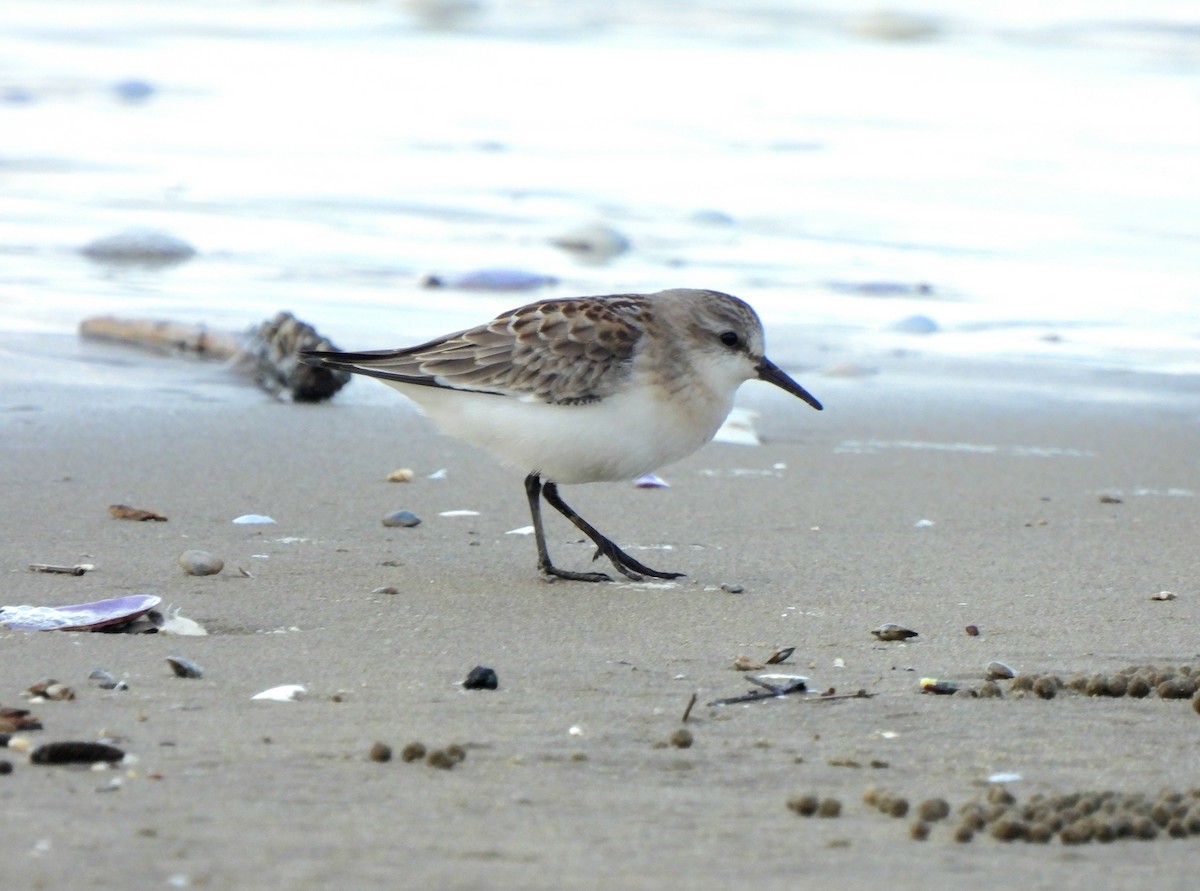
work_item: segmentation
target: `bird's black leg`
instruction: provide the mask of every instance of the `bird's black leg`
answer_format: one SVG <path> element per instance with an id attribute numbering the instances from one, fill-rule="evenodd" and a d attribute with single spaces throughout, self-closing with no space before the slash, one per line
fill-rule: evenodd
<path id="1" fill-rule="evenodd" d="M 662 579 L 672 579 L 682 577 L 683 573 L 669 573 L 657 571 L 647 567 L 623 551 L 613 542 L 580 517 L 560 496 L 556 484 L 552 482 L 546 482 L 542 488 L 542 493 L 548 502 L 597 545 L 597 558 L 601 553 L 612 562 L 616 569 L 628 578 L 639 582 L 644 575 Z M 540 561 L 544 554 L 544 545 L 541 545 L 539 555 Z M 535 529 L 540 528 L 539 518 L 535 517 Z M 529 479 L 527 478 L 527 491 L 529 487 Z"/>
<path id="2" fill-rule="evenodd" d="M 546 575 L 573 580 L 595 582 L 612 581 L 611 577 L 604 573 L 598 572 L 581 573 L 558 569 L 552 565 L 547 549 L 540 507 L 540 501 L 543 489 L 542 481 L 537 473 L 530 473 L 525 480 L 525 486 L 532 516 L 538 556 L 538 569 Z M 548 493 L 553 484 L 548 483 L 545 487 Z"/>

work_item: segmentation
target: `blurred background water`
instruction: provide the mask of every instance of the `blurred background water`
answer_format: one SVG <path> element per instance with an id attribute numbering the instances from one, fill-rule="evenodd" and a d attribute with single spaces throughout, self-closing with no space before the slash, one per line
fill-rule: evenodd
<path id="1" fill-rule="evenodd" d="M 237 0 L 0 0 L 0 351 L 18 368 L 52 336 L 71 337 L 81 317 L 112 312 L 240 328 L 288 308 L 348 349 L 397 347 L 478 322 L 535 297 L 705 286 L 738 294 L 760 309 L 776 361 L 844 378 L 868 377 L 895 356 L 921 354 L 953 370 L 981 362 L 1085 371 L 1168 377 L 1186 389 L 1200 376 L 1200 6 L 1186 0 L 898 3 L 666 0 Z M 158 265 L 99 262 L 80 253 L 93 240 L 135 227 L 163 230 L 196 249 L 190 260 Z M 557 281 L 530 292 L 424 288 L 421 278 L 511 268 Z M 583 256 L 554 242 L 608 240 L 611 256 Z"/>

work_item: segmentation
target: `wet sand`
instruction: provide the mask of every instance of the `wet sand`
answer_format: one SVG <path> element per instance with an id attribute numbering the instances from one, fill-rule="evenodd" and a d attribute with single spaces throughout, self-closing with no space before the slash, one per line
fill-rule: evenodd
<path id="1" fill-rule="evenodd" d="M 20 691 L 47 675 L 75 686 L 77 700 L 33 705 L 46 727 L 31 742 L 113 737 L 138 760 L 120 772 L 33 766 L 20 753 L 0 783 L 8 825 L 2 844 L 10 888 L 713 888 L 999 888 L 1192 887 L 1199 838 L 1074 846 L 951 840 L 953 817 L 922 843 L 910 840 L 907 825 L 860 803 L 867 787 L 959 805 L 984 794 L 990 774 L 1014 773 L 1017 797 L 1106 790 L 1150 794 L 1200 785 L 1195 769 L 1200 718 L 1187 702 L 1082 697 L 977 699 L 919 694 L 926 675 L 974 687 L 993 658 L 1030 673 L 1112 672 L 1126 665 L 1198 663 L 1200 399 L 1162 387 L 1129 388 L 1122 400 L 1088 401 L 1030 369 L 1001 381 L 923 380 L 919 368 L 856 381 L 798 375 L 829 407 L 822 415 L 765 388 L 745 389 L 769 442 L 758 448 L 716 444 L 664 471 L 669 490 L 597 485 L 564 489 L 565 498 L 649 565 L 688 573 L 674 584 L 545 584 L 535 575 L 533 541 L 507 532 L 529 523 L 519 474 L 436 432 L 395 397 L 311 407 L 276 404 L 214 366 L 73 346 L 56 359 L 78 363 L 80 382 L 69 386 L 36 372 L 1 400 L 3 602 L 58 605 L 149 591 L 209 629 L 207 638 L 0 631 L 0 703 L 20 706 Z M 873 698 L 824 703 L 793 698 L 717 709 L 703 703 L 748 690 L 732 660 L 797 647 L 785 671 L 809 676 L 813 689 L 866 690 Z M 366 758 L 372 743 L 463 744 L 468 757 L 451 770 Z M 563 522 L 552 521 L 551 552 L 562 566 L 584 567 L 590 554 Z M 208 579 L 184 576 L 175 559 L 190 547 L 220 554 L 226 571 Z M 790 797 L 809 793 L 842 801 L 838 819 L 800 818 L 785 807 Z M 310 696 L 299 703 L 251 702 L 252 693 L 287 682 L 305 684 Z M 475 664 L 496 669 L 500 689 L 465 693 L 457 684 Z M 156 509 L 169 523 L 133 523 L 108 517 L 113 502 Z M 868 630 L 890 620 L 920 631 L 907 644 L 877 642 Z M 26 564 L 94 562 L 84 577 L 30 574 Z M 691 748 L 665 747 L 694 691 Z M 181 654 L 205 667 L 201 680 L 173 678 L 163 658 Z M 129 681 L 126 692 L 99 691 L 86 677 L 98 665 Z M 380 517 L 404 508 L 424 519 L 415 529 L 383 528 Z M 254 512 L 276 518 L 273 526 L 234 526 L 232 518 Z M 405 485 L 383 480 L 403 465 L 417 472 Z"/>

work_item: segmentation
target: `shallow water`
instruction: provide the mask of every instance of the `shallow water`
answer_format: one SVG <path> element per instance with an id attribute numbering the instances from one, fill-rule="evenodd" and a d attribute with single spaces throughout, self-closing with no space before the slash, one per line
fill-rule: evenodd
<path id="1" fill-rule="evenodd" d="M 435 21 L 451 3 L 0 2 L 0 324 L 10 353 L 26 350 L 17 334 L 68 333 L 87 314 L 149 315 L 241 328 L 287 307 L 349 349 L 397 346 L 478 322 L 530 295 L 424 289 L 421 275 L 508 266 L 557 277 L 547 296 L 698 286 L 737 292 L 761 310 L 774 359 L 791 367 L 840 370 L 847 380 L 889 370 L 898 356 L 1043 367 L 1188 378 L 1200 374 L 1200 17 L 1191 3 L 907 4 L 890 25 L 871 15 L 875 4 L 731 3 L 466 3 L 457 22 Z M 195 259 L 162 268 L 112 267 L 80 256 L 84 243 L 129 227 L 163 228 L 198 249 Z M 632 248 L 604 264 L 583 264 L 549 242 L 553 237 L 597 221 L 624 234 Z M 929 317 L 936 330 L 922 336 L 891 329 L 913 314 Z M 926 33 L 897 40 L 900 25 Z M 1072 378 L 1086 391 L 1097 377 Z"/>

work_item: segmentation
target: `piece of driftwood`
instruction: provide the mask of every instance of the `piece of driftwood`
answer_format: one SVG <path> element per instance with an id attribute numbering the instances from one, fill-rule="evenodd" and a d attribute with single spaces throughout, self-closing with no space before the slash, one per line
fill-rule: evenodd
<path id="1" fill-rule="evenodd" d="M 308 325 L 287 312 L 281 312 L 242 333 L 171 321 L 107 316 L 87 318 L 80 323 L 79 332 L 82 337 L 124 343 L 162 351 L 190 353 L 200 357 L 232 362 L 235 367 L 250 374 L 258 385 L 274 395 L 289 394 L 294 401 L 315 402 L 330 398 L 351 378 L 348 372 L 307 365 L 298 358 L 301 350 L 337 350 L 334 345 Z"/>

